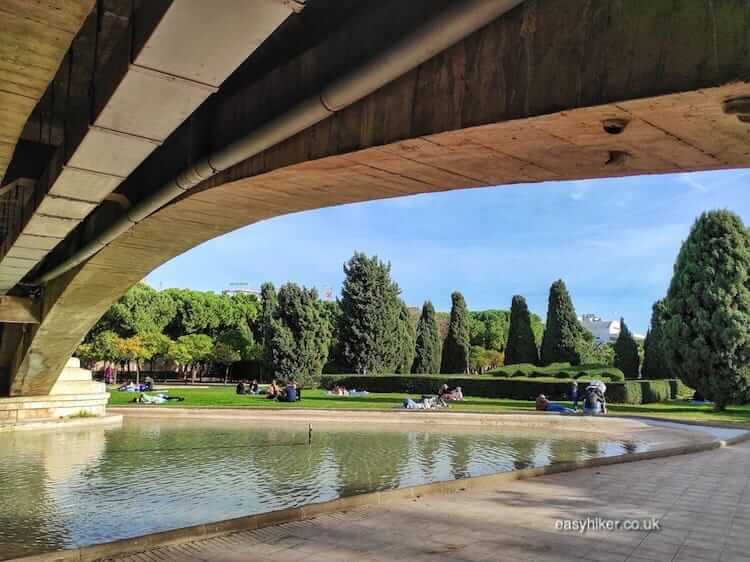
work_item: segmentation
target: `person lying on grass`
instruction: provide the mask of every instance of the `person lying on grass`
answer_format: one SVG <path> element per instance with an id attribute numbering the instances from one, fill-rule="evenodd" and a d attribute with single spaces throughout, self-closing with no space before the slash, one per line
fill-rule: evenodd
<path id="1" fill-rule="evenodd" d="M 574 410 L 566 407 L 560 404 L 554 403 L 548 400 L 544 394 L 540 394 L 536 399 L 536 410 L 539 411 L 552 412 L 566 414 L 574 414 L 577 412 Z"/>
<path id="2" fill-rule="evenodd" d="M 132 402 L 144 404 L 160 404 L 171 401 L 184 401 L 184 397 L 170 396 L 163 393 L 159 393 L 153 396 L 150 396 L 142 392 L 139 396 L 132 400 Z"/>
<path id="3" fill-rule="evenodd" d="M 368 396 L 369 392 L 365 390 L 360 391 L 355 389 L 349 390 L 343 386 L 337 384 L 331 390 L 327 392 L 328 395 L 333 396 L 347 397 Z"/>

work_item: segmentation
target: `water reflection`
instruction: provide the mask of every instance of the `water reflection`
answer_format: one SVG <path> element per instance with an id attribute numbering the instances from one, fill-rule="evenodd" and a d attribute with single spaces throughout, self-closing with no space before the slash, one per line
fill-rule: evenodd
<path id="1" fill-rule="evenodd" d="M 409 427 L 316 426 L 311 446 L 307 443 L 307 425 L 278 427 L 219 421 L 137 420 L 116 429 L 82 429 L 51 433 L 0 433 L 0 495 L 4 503 L 0 515 L 0 560 L 46 550 L 96 543 L 168 529 L 332 499 L 353 494 L 492 473 L 558 462 L 644 450 L 643 443 L 606 440 L 599 436 L 569 433 L 552 434 L 502 430 L 470 430 Z"/>

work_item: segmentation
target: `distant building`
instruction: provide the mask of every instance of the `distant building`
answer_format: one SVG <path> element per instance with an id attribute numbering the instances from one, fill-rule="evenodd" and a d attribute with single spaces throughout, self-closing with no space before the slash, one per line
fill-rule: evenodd
<path id="1" fill-rule="evenodd" d="M 584 314 L 579 319 L 584 328 L 591 332 L 598 343 L 610 343 L 615 341 L 619 335 L 621 328 L 619 321 L 603 320 L 598 316 L 594 314 Z"/>
<path id="2" fill-rule="evenodd" d="M 258 296 L 262 293 L 258 289 L 242 288 L 233 288 L 231 289 L 226 289 L 222 290 L 222 294 L 227 295 L 248 294 Z"/>
<path id="3" fill-rule="evenodd" d="M 614 343 L 617 339 L 621 330 L 620 320 L 603 320 L 598 316 L 594 314 L 585 314 L 578 318 L 583 327 L 592 333 L 597 343 Z M 633 333 L 633 336 L 636 341 L 641 341 L 645 339 L 644 335 Z"/>

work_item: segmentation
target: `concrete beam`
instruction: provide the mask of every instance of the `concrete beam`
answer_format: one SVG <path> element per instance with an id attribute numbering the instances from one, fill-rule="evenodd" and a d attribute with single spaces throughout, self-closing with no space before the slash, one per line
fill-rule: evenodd
<path id="1" fill-rule="evenodd" d="M 36 395 L 49 393 L 64 365 L 90 328 L 119 296 L 161 264 L 203 242 L 246 225 L 284 214 L 342 204 L 430 192 L 516 183 L 660 173 L 693 169 L 697 164 L 705 169 L 727 167 L 722 163 L 730 159 L 734 166 L 750 166 L 750 137 L 741 152 L 726 139 L 742 138 L 748 126 L 723 111 L 722 100 L 750 90 L 750 83 L 738 83 L 726 87 L 567 111 L 520 121 L 512 121 L 437 134 L 297 164 L 260 175 L 238 179 L 179 200 L 145 219 L 82 265 L 48 284 L 45 294 L 44 316 L 12 368 L 10 395 Z M 607 124 L 616 119 L 626 123 L 625 128 L 615 135 Z M 628 155 L 613 163 L 614 152 Z M 280 148 L 295 147 L 294 140 Z"/>
<path id="2" fill-rule="evenodd" d="M 93 81 L 93 115 L 66 116 L 73 124 L 64 144 L 57 149 L 48 169 L 39 181 L 37 192 L 21 228 L 8 233 L 0 248 L 0 268 L 13 269 L 18 282 L 44 258 L 16 260 L 8 255 L 24 235 L 66 238 L 96 206 L 128 176 L 219 87 L 222 82 L 299 6 L 271 0 L 215 0 L 211 2 L 162 2 L 146 3 L 133 13 L 133 36 L 127 33 L 104 69 Z M 0 295 L 8 288 L 0 285 Z M 84 180 L 82 187 L 78 182 L 82 176 Z M 88 59 L 96 53 L 87 52 Z"/>
<path id="3" fill-rule="evenodd" d="M 1 182 L 27 120 L 55 75 L 70 45 L 92 8 L 95 0 L 69 0 L 63 3 L 50 3 L 28 2 L 21 0 L 6 0 L 0 4 L 0 19 L 3 23 L 2 30 L 2 44 L 0 48 L 0 179 Z"/>
<path id="4" fill-rule="evenodd" d="M 29 298 L 10 296 L 0 296 L 0 323 L 39 324 L 41 315 L 41 309 L 39 301 L 36 301 Z"/>
<path id="5" fill-rule="evenodd" d="M 288 213 L 346 203 L 461 188 L 540 181 L 608 177 L 750 166 L 750 125 L 725 110 L 727 100 L 750 95 L 750 61 L 745 55 L 750 46 L 750 4 L 740 0 L 680 2 L 673 0 L 628 1 L 618 0 L 529 0 L 521 7 L 389 85 L 329 119 L 205 182 L 196 192 L 161 209 L 82 265 L 47 285 L 42 322 L 25 334 L 11 369 L 11 395 L 48 394 L 65 363 L 92 325 L 124 291 L 162 263 L 202 242 L 248 224 Z M 189 150 L 202 142 L 218 147 L 231 140 L 239 125 L 247 127 L 269 118 L 269 108 L 282 111 L 338 69 L 351 62 L 349 50 L 362 57 L 361 45 L 381 45 L 383 31 L 416 1 L 384 3 L 381 15 L 317 45 L 258 81 L 235 85 L 229 94 L 197 113 L 195 121 L 209 124 L 214 137 L 206 143 L 206 129 L 183 126 L 119 189 L 133 202 L 186 160 L 203 156 Z M 44 236 L 28 237 L 23 247 L 44 243 Z"/>

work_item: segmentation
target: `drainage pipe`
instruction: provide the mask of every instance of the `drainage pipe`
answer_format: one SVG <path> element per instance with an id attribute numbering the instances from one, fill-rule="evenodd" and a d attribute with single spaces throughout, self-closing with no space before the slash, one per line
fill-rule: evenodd
<path id="1" fill-rule="evenodd" d="M 284 114 L 275 118 L 234 142 L 194 164 L 132 207 L 89 242 L 64 261 L 36 279 L 37 284 L 47 282 L 59 276 L 88 259 L 135 225 L 171 201 L 219 172 L 248 159 L 314 125 L 361 99 L 426 61 L 521 4 L 525 0 L 461 0 L 441 13 L 415 32 L 405 37 L 358 68 L 331 83 L 318 94 L 300 103 Z"/>

